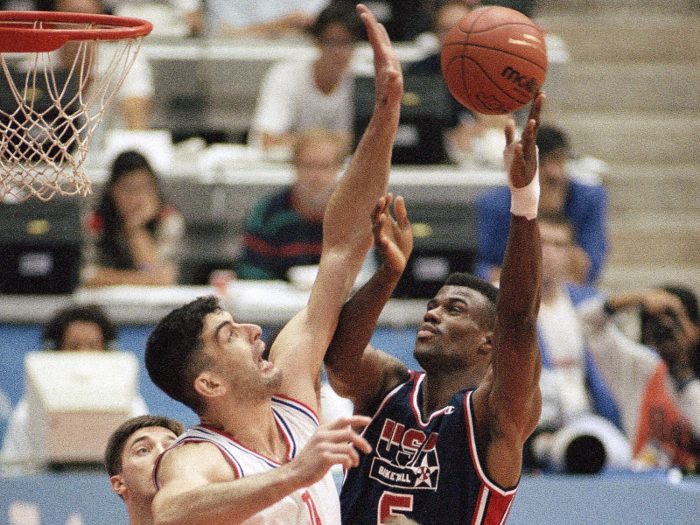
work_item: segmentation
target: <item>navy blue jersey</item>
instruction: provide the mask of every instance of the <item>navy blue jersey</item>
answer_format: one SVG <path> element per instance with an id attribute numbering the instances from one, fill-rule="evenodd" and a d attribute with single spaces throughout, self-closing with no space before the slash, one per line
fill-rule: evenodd
<path id="1" fill-rule="evenodd" d="M 420 403 L 424 373 L 411 372 L 411 378 L 388 394 L 363 434 L 373 448 L 371 455 L 361 454 L 360 465 L 348 471 L 341 492 L 341 510 L 343 525 L 380 525 L 392 514 L 403 514 L 423 525 L 465 524 L 470 525 L 488 525 L 504 523 L 512 504 L 516 489 L 504 490 L 488 479 L 478 460 L 475 441 L 471 400 L 472 390 L 463 390 L 454 395 L 447 406 L 431 415 L 428 421 L 422 421 Z"/>

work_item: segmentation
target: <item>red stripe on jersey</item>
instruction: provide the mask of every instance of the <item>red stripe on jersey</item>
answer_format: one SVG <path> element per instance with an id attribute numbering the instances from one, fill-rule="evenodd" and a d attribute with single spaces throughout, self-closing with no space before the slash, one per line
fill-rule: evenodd
<path id="1" fill-rule="evenodd" d="M 515 492 L 508 494 L 504 494 L 492 491 L 486 484 L 481 484 L 475 512 L 472 521 L 472 525 L 504 525 L 514 500 Z"/>

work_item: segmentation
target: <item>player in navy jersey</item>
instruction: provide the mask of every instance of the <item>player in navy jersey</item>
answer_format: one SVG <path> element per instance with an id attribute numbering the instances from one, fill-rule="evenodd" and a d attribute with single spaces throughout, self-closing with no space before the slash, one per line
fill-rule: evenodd
<path id="1" fill-rule="evenodd" d="M 373 418 L 362 434 L 372 446 L 371 454 L 361 454 L 359 465 L 348 470 L 341 494 L 342 523 L 349 525 L 380 525 L 400 514 L 422 524 L 500 524 L 506 520 L 520 479 L 523 444 L 538 423 L 541 407 L 539 380 L 541 365 L 536 329 L 541 287 L 541 248 L 536 217 L 539 186 L 535 141 L 544 94 L 534 100 L 528 122 L 520 140 L 515 142 L 513 122 L 506 127 L 506 158 L 512 195 L 510 233 L 499 290 L 486 282 L 466 274 L 452 274 L 429 304 L 417 334 L 414 355 L 425 372 L 409 371 L 401 361 L 368 345 L 380 313 L 404 269 L 412 247 L 411 229 L 401 198 L 394 205 L 396 220 L 392 220 L 387 207 L 375 218 L 375 244 L 383 259 L 377 273 L 345 306 L 325 359 L 329 380 L 337 393 L 354 401 L 355 412 Z"/>

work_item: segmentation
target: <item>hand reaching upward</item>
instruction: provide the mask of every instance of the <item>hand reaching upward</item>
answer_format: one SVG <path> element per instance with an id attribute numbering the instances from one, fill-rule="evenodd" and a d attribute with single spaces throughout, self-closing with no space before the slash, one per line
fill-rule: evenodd
<path id="1" fill-rule="evenodd" d="M 391 193 L 380 199 L 373 213 L 372 220 L 373 224 L 374 244 L 380 256 L 382 263 L 387 269 L 400 275 L 404 271 L 413 247 L 413 239 L 411 225 L 408 219 L 403 197 L 398 196 L 394 203 L 394 211 L 396 219 L 391 218 L 390 207 L 393 197 Z"/>
<path id="2" fill-rule="evenodd" d="M 364 23 L 368 34 L 369 41 L 372 47 L 374 56 L 375 80 L 376 84 L 375 91 L 377 103 L 400 109 L 399 101 L 403 95 L 403 80 L 400 62 L 393 49 L 386 30 L 376 19 L 369 9 L 364 4 L 358 4 L 357 8 Z"/>
<path id="3" fill-rule="evenodd" d="M 509 121 L 505 128 L 506 144 L 504 155 L 510 183 L 514 188 L 521 188 L 528 185 L 533 179 L 537 170 L 538 164 L 537 150 L 535 140 L 540 123 L 541 108 L 545 98 L 544 92 L 539 92 L 532 103 L 527 123 L 519 141 L 515 142 L 515 125 L 513 121 Z"/>

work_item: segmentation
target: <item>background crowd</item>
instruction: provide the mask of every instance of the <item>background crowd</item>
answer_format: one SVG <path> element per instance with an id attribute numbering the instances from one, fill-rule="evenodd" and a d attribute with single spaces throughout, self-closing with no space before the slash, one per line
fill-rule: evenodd
<path id="1" fill-rule="evenodd" d="M 545 119 L 537 134 L 540 187 L 539 232 L 542 244 L 542 294 L 537 325 L 542 371 L 539 381 L 543 399 L 541 419 L 524 448 L 524 468 L 529 471 L 595 473 L 608 469 L 636 470 L 678 468 L 684 473 L 697 474 L 700 464 L 700 318 L 697 295 L 687 284 L 669 281 L 666 285 L 609 293 L 598 285 L 610 250 L 607 190 L 599 181 L 582 180 L 571 166 L 576 152 L 565 129 Z M 291 163 L 295 178 L 289 186 L 256 202 L 245 220 L 240 259 L 229 269 L 240 280 L 290 280 L 289 268 L 318 265 L 322 258 L 324 212 L 355 145 L 351 60 L 356 47 L 366 36 L 353 2 L 318 0 L 290 2 L 229 2 L 184 0 L 167 2 L 184 19 L 191 37 L 286 39 L 307 37 L 318 52 L 315 61 L 274 64 L 261 85 L 255 115 L 247 135 L 248 144 L 277 161 Z M 173 286 L 179 283 L 186 224 L 181 212 L 167 200 L 147 153 L 129 149 L 113 158 L 108 178 L 84 221 L 85 235 L 81 287 L 99 287 L 117 285 Z M 477 5 L 501 4 L 534 16 L 536 1 L 372 1 L 373 11 L 394 42 L 431 38 L 438 46 L 447 29 Z M 507 117 L 514 118 L 520 132 L 525 122 L 521 114 L 488 119 L 453 103 L 436 136 L 454 166 L 466 158 L 476 159 L 494 170 L 502 170 L 503 133 Z M 477 243 L 473 273 L 492 284 L 499 285 L 511 218 L 509 188 L 504 184 L 483 192 L 475 202 Z M 48 351 L 112 351 L 116 329 L 96 305 L 57 312 L 41 336 Z M 150 128 L 154 79 L 148 63 L 141 57 L 121 92 L 107 125 L 132 129 Z M 36 461 L 26 436 L 26 400 L 21 400 L 13 409 L 5 434 L 0 459 L 8 469 Z M 3 2 L 3 9 L 31 8 L 57 11 L 121 12 L 129 2 L 58 0 L 51 2 Z M 439 46 L 432 53 L 404 68 L 406 74 L 439 74 Z M 168 427 L 168 443 L 183 431 L 160 420 L 147 420 L 124 432 L 122 440 L 146 427 Z M 113 458 L 108 464 L 114 490 L 119 493 L 122 464 Z M 147 414 L 148 408 L 140 397 L 133 410 L 133 416 Z"/>

